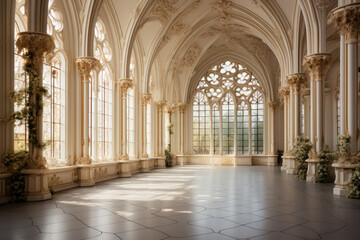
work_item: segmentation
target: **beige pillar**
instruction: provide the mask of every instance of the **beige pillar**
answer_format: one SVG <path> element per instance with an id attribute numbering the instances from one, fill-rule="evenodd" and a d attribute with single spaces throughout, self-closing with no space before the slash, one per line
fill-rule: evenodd
<path id="1" fill-rule="evenodd" d="M 127 93 L 128 89 L 133 87 L 133 81 L 130 79 L 120 79 L 119 82 L 120 86 L 121 98 L 121 110 L 120 108 L 121 113 L 120 115 L 122 124 L 121 125 L 121 159 L 124 160 L 128 160 L 129 156 L 127 152 Z"/>
<path id="2" fill-rule="evenodd" d="M 283 161 L 281 169 L 282 171 L 286 171 L 288 166 L 288 157 L 290 153 L 289 152 L 290 148 L 289 150 L 289 101 L 290 87 L 288 86 L 284 86 L 279 89 L 279 94 L 283 96 L 284 102 L 284 148 Z"/>
<path id="3" fill-rule="evenodd" d="M 340 73 L 341 71 L 340 89 L 341 113 L 345 113 L 345 120 L 344 118 L 345 127 L 341 134 L 348 133 L 350 137 L 350 147 L 352 153 L 356 153 L 358 149 L 357 143 L 358 139 L 358 101 L 357 103 L 358 94 L 358 41 L 360 30 L 360 3 L 354 3 L 335 8 L 331 13 L 331 20 L 339 30 L 340 34 L 345 42 L 346 43 L 345 50 L 341 58 Z M 341 49 L 345 47 L 342 45 Z"/>
<path id="4" fill-rule="evenodd" d="M 151 94 L 148 94 L 146 93 L 141 96 L 142 110 L 141 124 L 142 128 L 142 132 L 141 136 L 142 140 L 142 149 L 141 158 L 148 158 L 147 147 L 147 109 L 151 98 Z"/>
<path id="5" fill-rule="evenodd" d="M 304 64 L 308 67 L 310 74 L 311 83 L 313 83 L 313 87 L 311 89 L 311 94 L 315 100 L 315 106 L 313 101 L 311 107 L 312 109 L 313 117 L 310 121 L 314 127 L 315 131 L 313 130 L 315 135 L 313 141 L 313 151 L 317 152 L 323 147 L 324 137 L 323 135 L 324 131 L 324 118 L 323 120 L 324 112 L 324 97 L 323 93 L 324 91 L 324 87 L 323 78 L 331 60 L 330 54 L 322 53 L 316 53 L 318 54 L 313 54 L 305 56 L 304 60 Z"/>
<path id="6" fill-rule="evenodd" d="M 301 115 L 300 96 L 300 92 L 301 84 L 305 82 L 306 80 L 306 75 L 301 73 L 297 73 L 293 74 L 289 74 L 286 78 L 289 85 L 290 84 L 292 89 L 293 89 L 294 109 L 293 113 L 294 123 L 293 125 L 294 129 L 294 138 L 296 138 L 301 132 L 300 125 Z"/>
<path id="7" fill-rule="evenodd" d="M 157 138 L 156 142 L 157 144 L 156 148 L 156 152 L 155 156 L 160 157 L 164 156 L 164 114 L 163 116 L 164 111 L 164 107 L 166 103 L 165 99 L 160 101 L 156 102 L 157 108 L 157 132 L 156 136 Z"/>
<path id="8" fill-rule="evenodd" d="M 184 143 L 185 127 L 184 120 L 185 120 L 184 116 L 186 108 L 186 104 L 184 103 L 180 103 L 179 105 L 178 103 L 179 117 L 179 149 L 180 155 L 183 155 L 184 153 Z"/>
<path id="9" fill-rule="evenodd" d="M 22 32 L 18 34 L 18 39 L 16 43 L 19 52 L 26 48 L 27 52 L 32 54 L 32 56 L 25 54 L 22 55 L 25 61 L 24 64 L 28 66 L 33 65 L 33 70 L 32 77 L 41 79 L 38 81 L 29 81 L 29 89 L 33 89 L 32 92 L 32 96 L 29 100 L 30 104 L 34 111 L 32 115 L 36 129 L 34 133 L 29 133 L 29 149 L 30 159 L 28 165 L 29 168 L 37 169 L 42 168 L 46 168 L 46 161 L 42 154 L 43 137 L 42 130 L 42 110 L 39 106 L 39 101 L 43 101 L 36 98 L 37 92 L 36 90 L 38 86 L 42 87 L 42 82 L 43 74 L 42 76 L 43 63 L 44 55 L 51 54 L 55 47 L 52 37 L 46 34 L 37 32 Z"/>
<path id="10" fill-rule="evenodd" d="M 270 101 L 268 102 L 267 102 L 269 109 L 269 141 L 269 155 L 276 155 L 275 135 L 275 117 L 276 101 Z"/>
<path id="11" fill-rule="evenodd" d="M 82 90 L 81 88 L 82 94 L 81 104 L 82 110 L 81 114 L 82 130 L 81 139 L 82 149 L 82 153 L 81 157 L 77 159 L 76 164 L 91 164 L 91 159 L 89 155 L 89 141 L 90 143 L 89 134 L 89 82 L 91 77 L 90 74 L 92 70 L 98 70 L 100 66 L 100 61 L 92 57 L 80 57 L 76 59 L 77 66 L 80 72 L 82 84 Z"/>

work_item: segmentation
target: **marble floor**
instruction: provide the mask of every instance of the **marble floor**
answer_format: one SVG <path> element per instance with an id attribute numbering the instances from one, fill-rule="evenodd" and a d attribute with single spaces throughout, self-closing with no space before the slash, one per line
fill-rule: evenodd
<path id="1" fill-rule="evenodd" d="M 131 178 L 116 179 L 97 184 L 93 187 L 77 188 L 54 194 L 51 200 L 40 202 L 11 203 L 0 205 L 0 239 L 72 239 L 95 239 L 108 240 L 113 239 L 136 240 L 177 239 L 208 240 L 253 239 L 287 239 L 334 239 L 339 240 L 360 239 L 360 201 L 332 196 L 332 184 L 318 184 L 301 181 L 295 177 L 281 172 L 279 167 L 254 166 L 244 167 L 178 166 L 170 169 L 160 169 L 147 173 L 136 174 Z"/>

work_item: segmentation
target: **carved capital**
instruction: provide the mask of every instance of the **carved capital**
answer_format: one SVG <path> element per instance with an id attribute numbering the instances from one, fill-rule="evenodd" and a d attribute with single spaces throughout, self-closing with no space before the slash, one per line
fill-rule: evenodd
<path id="1" fill-rule="evenodd" d="M 83 156 L 85 157 L 81 157 L 76 160 L 76 165 L 83 165 L 90 164 L 92 163 L 92 159 L 88 156 Z"/>
<path id="2" fill-rule="evenodd" d="M 279 90 L 278 89 L 280 95 L 284 97 L 288 96 L 290 94 L 290 90 L 289 86 L 282 86 L 284 87 L 280 87 Z"/>
<path id="3" fill-rule="evenodd" d="M 276 101 L 270 101 L 266 102 L 271 110 L 275 110 L 277 103 Z"/>
<path id="4" fill-rule="evenodd" d="M 175 112 L 176 106 L 177 105 L 172 104 L 170 105 L 165 105 L 165 109 L 166 113 L 170 113 L 171 114 Z"/>
<path id="5" fill-rule="evenodd" d="M 286 76 L 286 80 L 288 84 L 289 84 L 293 87 L 295 94 L 298 94 L 300 91 L 301 84 L 305 82 L 307 78 L 306 74 L 300 73 L 293 73 L 295 74 L 290 74 Z"/>
<path id="6" fill-rule="evenodd" d="M 180 114 L 184 114 L 185 110 L 186 110 L 187 104 L 185 103 L 180 103 L 178 104 L 177 104 L 179 111 Z"/>
<path id="7" fill-rule="evenodd" d="M 55 46 L 53 38 L 49 35 L 44 33 L 36 32 L 21 32 L 18 34 L 18 38 L 16 42 L 16 45 L 18 49 L 18 53 L 20 53 L 23 49 L 27 49 L 27 51 L 33 54 L 33 56 L 32 60 L 34 65 L 35 71 L 37 71 L 38 72 L 43 63 L 44 57 L 44 56 L 53 54 L 53 50 L 55 49 Z M 25 55 L 23 56 L 26 60 L 27 59 Z"/>
<path id="8" fill-rule="evenodd" d="M 163 108 L 166 104 L 166 101 L 164 100 L 159 100 L 161 101 L 157 101 L 156 104 L 159 112 L 163 110 Z"/>
<path id="9" fill-rule="evenodd" d="M 143 95 L 142 93 L 141 100 L 143 104 L 148 104 L 150 101 L 152 95 L 148 93 L 144 93 Z"/>
<path id="10" fill-rule="evenodd" d="M 75 61 L 82 77 L 82 81 L 85 82 L 89 82 L 90 74 L 92 70 L 98 71 L 100 68 L 100 61 L 97 59 L 93 57 L 77 57 Z"/>
<path id="11" fill-rule="evenodd" d="M 325 72 L 329 66 L 331 60 L 331 56 L 330 54 L 322 53 L 316 53 L 318 54 L 313 54 L 305 56 L 304 59 L 303 65 L 307 66 L 314 81 L 321 81 Z"/>
<path id="12" fill-rule="evenodd" d="M 339 30 L 340 34 L 345 34 L 346 36 L 346 42 L 349 43 L 356 43 L 358 42 L 358 38 L 360 31 L 360 3 L 353 3 L 355 4 L 350 4 L 346 5 L 336 8 L 331 12 L 331 16 L 330 19 L 331 21 L 336 27 Z"/>
<path id="13" fill-rule="evenodd" d="M 134 86 L 133 81 L 132 79 L 120 79 L 119 81 L 119 85 L 122 93 L 126 93 L 128 89 L 133 87 Z"/>

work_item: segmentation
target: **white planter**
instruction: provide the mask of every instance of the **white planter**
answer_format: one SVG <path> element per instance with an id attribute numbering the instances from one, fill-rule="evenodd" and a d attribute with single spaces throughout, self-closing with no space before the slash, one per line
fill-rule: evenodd
<path id="1" fill-rule="evenodd" d="M 356 168 L 360 166 L 360 164 L 339 163 L 335 163 L 331 165 L 335 168 L 335 177 L 336 175 L 335 182 L 335 186 L 333 189 L 333 194 L 336 195 L 345 196 L 348 194 L 347 185 L 351 179 L 353 174 L 353 172 Z"/>

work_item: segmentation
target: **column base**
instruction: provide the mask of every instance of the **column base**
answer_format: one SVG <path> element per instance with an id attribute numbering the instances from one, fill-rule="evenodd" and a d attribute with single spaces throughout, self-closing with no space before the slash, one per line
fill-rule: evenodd
<path id="1" fill-rule="evenodd" d="M 335 182 L 335 186 L 333 189 L 333 193 L 334 195 L 345 196 L 348 194 L 347 185 L 350 181 L 352 177 L 353 173 L 353 172 L 356 168 L 360 166 L 360 164 L 342 163 L 333 163 L 331 166 L 335 168 L 335 172 L 336 178 L 334 184 Z"/>
<path id="2" fill-rule="evenodd" d="M 26 169 L 21 171 L 23 172 L 21 173 L 25 174 L 25 190 L 24 197 L 25 201 L 38 201 L 51 199 L 51 194 L 49 189 L 48 178 L 47 169 Z"/>
<path id="3" fill-rule="evenodd" d="M 288 156 L 287 159 L 287 163 L 288 163 L 286 171 L 287 174 L 296 174 L 296 160 L 294 156 Z"/>
<path id="4" fill-rule="evenodd" d="M 155 167 L 158 168 L 166 168 L 165 159 L 165 157 L 158 157 L 157 159 L 156 157 L 155 163 Z"/>
<path id="5" fill-rule="evenodd" d="M 288 156 L 282 156 L 282 162 L 281 171 L 286 171 L 288 164 Z"/>
<path id="6" fill-rule="evenodd" d="M 316 178 L 317 171 L 319 162 L 320 162 L 319 159 L 307 159 L 306 161 L 308 164 L 307 174 L 306 181 L 313 182 L 315 182 Z"/>
<path id="7" fill-rule="evenodd" d="M 277 165 L 277 157 L 279 156 L 275 155 L 268 155 L 268 160 L 267 165 L 273 166 Z"/>
<path id="8" fill-rule="evenodd" d="M 92 165 L 78 165 L 78 174 L 79 186 L 84 187 L 94 186 L 95 185 L 94 176 L 94 170 Z"/>
<path id="9" fill-rule="evenodd" d="M 143 173 L 149 173 L 150 171 L 150 160 L 148 159 L 140 159 L 140 172 Z"/>
<path id="10" fill-rule="evenodd" d="M 119 168 L 118 177 L 125 178 L 131 177 L 132 176 L 131 171 L 131 169 L 130 164 L 128 160 L 124 160 L 126 161 L 121 161 L 119 164 Z"/>

